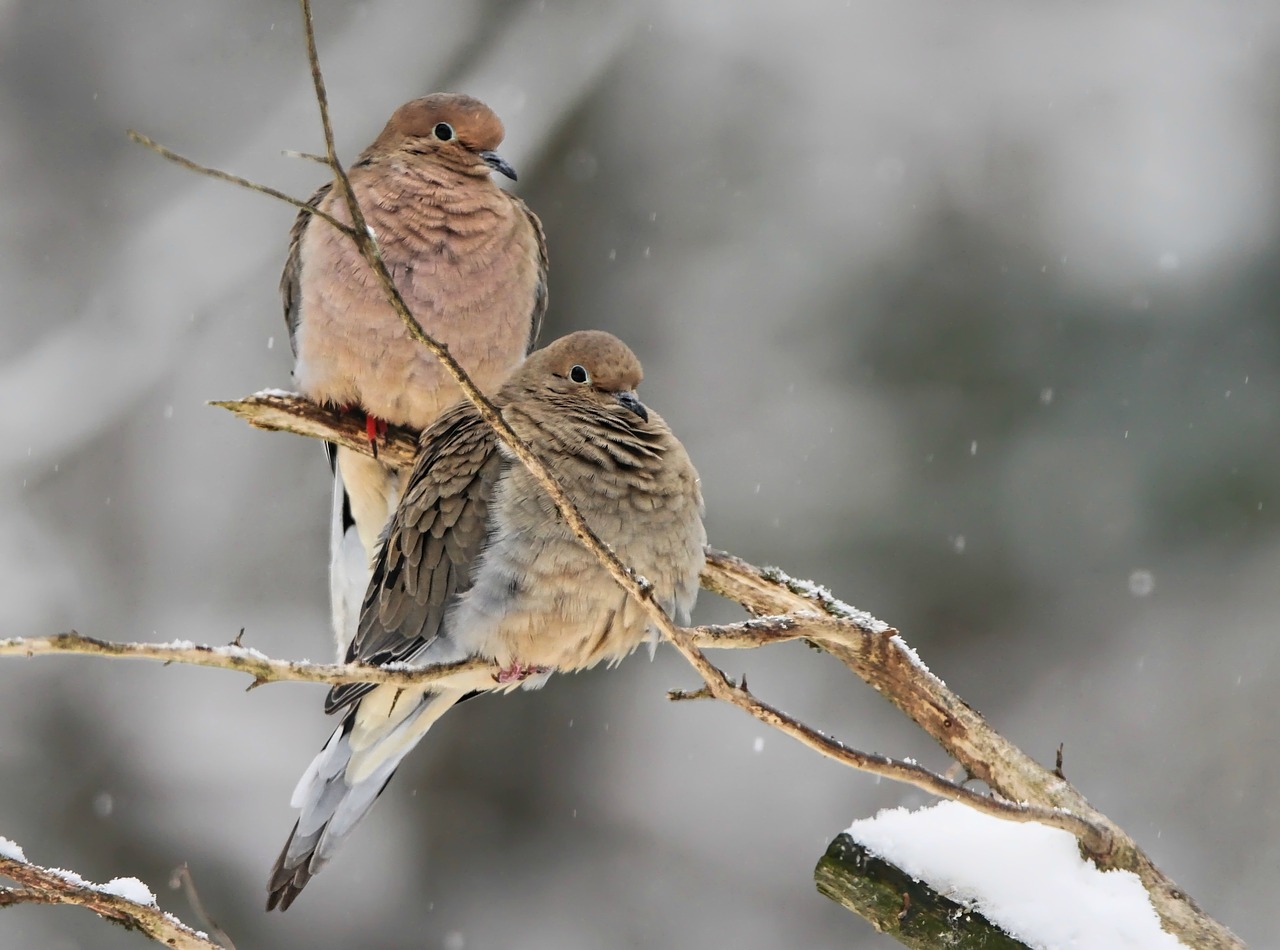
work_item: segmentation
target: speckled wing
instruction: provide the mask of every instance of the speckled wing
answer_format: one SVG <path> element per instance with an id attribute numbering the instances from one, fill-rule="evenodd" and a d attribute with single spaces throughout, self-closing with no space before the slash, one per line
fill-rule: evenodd
<path id="1" fill-rule="evenodd" d="M 299 212 L 290 231 L 288 256 L 281 276 L 280 292 L 291 348 L 296 357 L 297 351 L 295 339 L 300 318 L 301 296 L 301 247 L 303 236 L 315 215 L 305 210 Z M 334 186 L 331 180 L 320 187 L 307 202 L 309 207 L 318 207 Z"/>
<path id="2" fill-rule="evenodd" d="M 413 660 L 440 634 L 445 615 L 455 597 L 472 586 L 472 569 L 485 545 L 490 501 L 505 464 L 491 429 L 468 402 L 446 412 L 422 435 L 421 449 L 401 501 L 389 525 L 374 563 L 373 576 L 363 603 L 358 629 L 347 653 L 347 661 L 377 665 Z M 372 689 L 373 684 L 347 684 L 333 687 L 326 702 L 326 713 L 342 709 Z"/>

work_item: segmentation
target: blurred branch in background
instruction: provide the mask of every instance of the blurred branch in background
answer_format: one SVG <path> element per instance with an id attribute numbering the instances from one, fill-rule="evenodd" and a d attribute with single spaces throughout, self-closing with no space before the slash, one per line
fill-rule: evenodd
<path id="1" fill-rule="evenodd" d="M 1086 853 L 1102 866 L 1129 869 L 1141 878 L 1166 929 L 1193 940 L 1196 946 L 1223 948 L 1244 946 L 1229 930 L 1206 915 L 1162 873 L 1129 836 L 1092 807 L 1074 788 L 995 733 L 980 716 L 935 678 L 893 630 L 841 604 L 824 591 L 775 571 L 767 572 L 726 555 L 709 559 L 705 586 L 761 615 L 818 609 L 829 616 L 863 621 L 849 626 L 847 638 L 816 634 L 810 638 L 889 698 L 996 794 L 989 797 L 973 793 L 917 766 L 856 752 L 766 706 L 704 658 L 686 632 L 676 627 L 652 599 L 650 588 L 595 536 L 540 458 L 519 438 L 443 346 L 424 331 L 403 300 L 384 265 L 374 236 L 368 231 L 335 151 L 326 93 L 317 54 L 309 0 L 300 0 L 311 69 L 330 167 L 345 197 L 353 225 L 339 229 L 352 239 L 378 277 L 411 336 L 435 354 L 469 400 L 546 491 L 578 538 L 649 614 L 653 622 L 698 671 L 706 685 L 703 693 L 738 706 L 759 720 L 850 766 L 890 776 L 1017 820 L 1031 820 L 1032 812 L 1060 828 L 1070 824 Z M 201 166 L 166 151 L 161 153 L 193 170 L 206 171 Z"/>
<path id="2" fill-rule="evenodd" d="M 1198 947 L 1242 947 L 1225 928 L 1203 915 L 1148 859 L 1127 835 L 1094 810 L 1075 790 L 993 732 L 984 721 L 924 667 L 896 633 L 849 609 L 826 592 L 776 571 L 762 570 L 732 557 L 713 553 L 704 582 L 707 587 L 742 604 L 755 614 L 786 614 L 785 622 L 772 622 L 776 632 L 790 638 L 800 634 L 838 658 L 917 722 L 974 776 L 985 780 L 1003 800 L 1032 802 L 1031 809 L 1059 810 L 1071 817 L 1090 854 L 1104 867 L 1128 867 L 1140 876 L 1167 930 Z M 780 714 L 751 697 L 744 684 L 736 685 L 701 658 L 690 632 L 672 629 L 664 616 L 654 619 L 707 680 L 707 693 L 742 707 L 761 720 L 777 727 Z M 586 536 L 584 542 L 599 554 L 612 571 L 623 571 L 619 582 L 650 609 L 646 590 Z M 360 230 L 351 235 L 377 268 L 377 247 Z M 852 752 L 816 733 L 806 739 L 815 747 L 827 746 L 842 754 Z M 756 624 L 749 632 L 758 640 L 769 632 L 769 624 Z M 553 477 L 547 489 L 569 517 L 570 508 L 556 495 Z M 796 615 L 817 612 L 822 622 Z M 313 69 L 318 76 L 313 41 L 310 48 Z M 499 421 L 485 414 L 506 439 Z M 414 326 L 411 315 L 402 309 L 407 325 Z M 537 466 L 522 455 L 522 459 L 539 475 Z M 733 633 L 727 633 L 721 644 L 731 642 Z M 447 355 L 432 346 L 448 365 Z M 1001 799 L 976 796 L 994 802 Z"/>
<path id="3" fill-rule="evenodd" d="M 86 907 L 105 919 L 131 930 L 141 931 L 155 941 L 178 950 L 222 950 L 221 945 L 211 941 L 208 936 L 189 927 L 172 915 L 159 909 L 149 888 L 136 878 L 117 878 L 104 885 L 94 884 L 69 871 L 47 868 L 27 862 L 21 849 L 0 838 L 0 876 L 16 882 L 18 887 L 0 887 L 0 908 L 25 903 L 52 904 L 70 904 Z"/>

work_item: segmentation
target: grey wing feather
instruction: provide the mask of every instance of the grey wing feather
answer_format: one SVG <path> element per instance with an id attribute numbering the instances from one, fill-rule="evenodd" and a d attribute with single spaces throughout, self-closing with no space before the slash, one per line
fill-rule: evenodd
<path id="1" fill-rule="evenodd" d="M 455 597 L 472 587 L 471 571 L 486 542 L 489 502 L 505 463 L 491 429 L 470 404 L 461 404 L 443 414 L 422 436 L 422 447 L 400 503 L 386 529 L 376 558 L 357 631 L 347 652 L 347 661 L 377 665 L 412 660 L 440 634 L 445 616 Z M 370 684 L 347 684 L 333 687 L 326 702 L 326 713 L 343 709 L 374 687 Z"/>
<path id="2" fill-rule="evenodd" d="M 288 256 L 281 276 L 280 292 L 291 348 L 296 357 L 297 349 L 295 340 L 300 318 L 301 296 L 300 286 L 301 276 L 301 245 L 304 234 L 314 215 L 305 210 L 300 210 L 290 231 Z M 307 202 L 309 207 L 317 208 L 334 186 L 331 180 L 319 188 Z"/>
<path id="3" fill-rule="evenodd" d="M 526 353 L 531 352 L 537 343 L 549 302 L 548 285 L 549 262 L 545 234 L 539 219 L 519 198 L 513 198 L 526 216 L 534 231 L 538 242 L 539 264 L 539 272 L 531 314 L 530 333 L 527 343 Z"/>

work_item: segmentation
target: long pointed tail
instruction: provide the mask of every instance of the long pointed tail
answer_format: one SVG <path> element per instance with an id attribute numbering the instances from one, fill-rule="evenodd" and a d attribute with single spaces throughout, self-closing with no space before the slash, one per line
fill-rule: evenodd
<path id="1" fill-rule="evenodd" d="M 290 802 L 300 815 L 270 875 L 267 909 L 287 909 L 310 880 L 329 860 L 337 847 L 369 810 L 403 759 L 441 715 L 467 694 L 467 690 L 454 689 L 428 693 L 381 686 L 362 697 L 301 777 Z"/>

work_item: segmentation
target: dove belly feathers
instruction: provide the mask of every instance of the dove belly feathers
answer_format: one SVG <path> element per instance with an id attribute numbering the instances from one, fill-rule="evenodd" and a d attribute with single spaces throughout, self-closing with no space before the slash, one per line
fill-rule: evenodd
<path id="1" fill-rule="evenodd" d="M 601 662 L 616 663 L 646 640 L 656 645 L 657 634 L 643 608 L 624 592 L 557 514 L 531 475 L 516 461 L 509 476 L 501 482 L 491 508 L 489 544 L 477 562 L 471 589 L 459 597 L 449 624 L 468 652 L 492 657 L 501 667 L 535 667 L 567 672 L 589 668 Z M 681 474 L 667 490 L 655 491 L 648 478 L 625 469 L 609 471 L 592 460 L 559 455 L 554 469 L 593 531 L 629 566 L 653 584 L 655 599 L 677 623 L 687 624 L 696 597 L 705 541 L 695 473 L 681 446 L 674 441 L 668 451 L 679 456 L 677 465 L 665 465 Z"/>
<path id="2" fill-rule="evenodd" d="M 353 175 L 353 188 L 393 279 L 412 312 L 454 355 L 484 392 L 493 392 L 524 356 L 529 344 L 540 274 L 538 238 L 524 209 L 498 188 L 480 191 L 460 175 L 435 168 L 399 168 L 382 176 Z M 460 389 L 429 350 L 414 343 L 378 279 L 347 237 L 324 222 L 312 222 L 301 238 L 305 271 L 326 275 L 323 280 L 302 280 L 302 319 L 295 333 L 297 383 L 309 398 L 329 404 L 358 406 L 377 419 L 422 429 L 461 397 Z M 332 192 L 320 207 L 344 222 L 349 219 L 343 202 Z M 467 194 L 467 201 L 449 200 L 454 192 Z"/>

